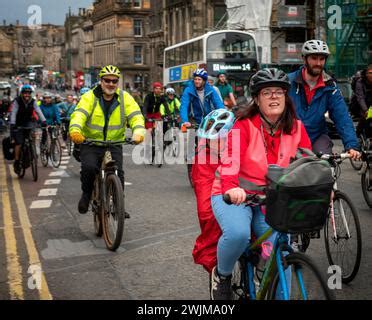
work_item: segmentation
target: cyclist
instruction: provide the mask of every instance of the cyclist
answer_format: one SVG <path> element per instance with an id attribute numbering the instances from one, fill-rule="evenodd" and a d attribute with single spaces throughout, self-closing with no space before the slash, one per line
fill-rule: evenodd
<path id="1" fill-rule="evenodd" d="M 194 248 L 192 253 L 195 263 L 202 265 L 207 272 L 211 273 L 217 262 L 217 243 L 221 235 L 221 230 L 214 216 L 211 205 L 211 193 L 216 171 L 220 164 L 220 154 L 224 147 L 224 142 L 230 129 L 231 129 L 236 118 L 232 112 L 223 109 L 219 109 L 213 111 L 206 116 L 203 121 L 197 132 L 199 139 L 198 149 L 194 158 L 195 162 L 192 168 L 192 179 L 194 183 L 194 191 L 197 202 L 197 209 L 199 222 L 201 231 L 195 242 Z"/>
<path id="2" fill-rule="evenodd" d="M 214 109 L 220 109 L 224 108 L 223 102 L 213 88 L 207 83 L 208 77 L 207 71 L 202 68 L 196 70 L 193 74 L 193 82 L 188 83 L 188 86 L 184 90 L 183 94 L 182 94 L 180 110 L 181 122 L 186 128 L 191 126 L 189 116 L 190 114 L 192 119 L 198 126 L 202 121 L 203 117 L 209 113 Z"/>
<path id="3" fill-rule="evenodd" d="M 61 95 L 57 94 L 54 97 L 54 103 L 57 107 L 61 115 L 62 111 L 63 112 L 65 105 L 65 104 L 62 100 L 62 99 Z"/>
<path id="4" fill-rule="evenodd" d="M 220 96 L 221 100 L 223 100 L 219 89 L 215 86 L 216 78 L 212 76 L 208 76 L 208 82 L 218 94 Z"/>
<path id="5" fill-rule="evenodd" d="M 83 87 L 81 88 L 79 94 L 80 92 L 80 97 L 84 94 L 88 92 L 88 91 L 91 89 L 87 87 Z"/>
<path id="6" fill-rule="evenodd" d="M 233 105 L 231 106 L 236 106 L 236 101 L 233 93 L 233 89 L 231 85 L 227 82 L 226 75 L 225 71 L 219 71 L 218 76 L 217 74 L 218 79 L 216 83 L 216 86 L 219 90 L 221 94 L 223 102 L 228 101 L 230 102 L 228 103 Z"/>
<path id="7" fill-rule="evenodd" d="M 52 96 L 49 92 L 45 92 L 43 95 L 43 101 L 40 107 L 41 110 L 46 120 L 46 124 L 49 126 L 54 125 L 60 126 L 61 122 L 60 116 L 60 112 L 57 105 L 52 103 Z M 42 132 L 41 145 L 45 147 L 45 145 L 47 138 L 47 128 L 44 128 Z M 48 129 L 51 134 L 50 128 L 48 128 Z"/>
<path id="8" fill-rule="evenodd" d="M 356 80 L 355 85 L 355 91 L 353 95 L 352 101 L 356 104 L 360 114 L 362 116 L 358 124 L 357 129 L 357 134 L 360 134 L 363 128 L 367 123 L 366 118 L 370 119 L 370 116 L 368 116 L 368 111 L 371 106 L 372 108 L 372 64 L 365 69 L 361 72 L 361 76 Z"/>
<path id="9" fill-rule="evenodd" d="M 24 134 L 22 130 L 18 131 L 16 127 L 28 127 L 32 126 L 34 121 L 37 120 L 41 121 L 44 127 L 46 124 L 46 120 L 42 112 L 36 102 L 32 97 L 33 89 L 31 85 L 26 84 L 21 87 L 20 91 L 20 95 L 14 100 L 12 108 L 10 120 L 11 134 L 13 140 L 15 140 L 15 150 L 14 173 L 19 174 L 21 169 L 19 164 L 20 152 L 20 148 L 24 141 Z"/>
<path id="10" fill-rule="evenodd" d="M 155 119 L 159 120 L 161 119 L 160 108 L 161 105 L 166 103 L 165 97 L 162 93 L 163 88 L 161 83 L 159 82 L 154 82 L 153 85 L 153 91 L 146 95 L 144 102 L 143 109 L 144 115 L 146 119 Z M 146 121 L 146 129 L 152 127 L 151 123 Z"/>
<path id="11" fill-rule="evenodd" d="M 67 139 L 69 124 L 71 116 L 76 107 L 76 106 L 73 101 L 73 95 L 69 94 L 66 98 L 66 102 L 64 104 L 63 110 L 61 114 L 64 118 L 63 121 L 64 130 L 63 131 L 63 140 L 66 141 Z"/>
<path id="12" fill-rule="evenodd" d="M 331 119 L 334 123 L 337 131 L 341 137 L 345 148 L 354 160 L 361 156 L 358 151 L 359 147 L 358 141 L 355 132 L 346 104 L 336 83 L 324 70 L 325 64 L 330 52 L 326 43 L 320 40 L 309 40 L 304 43 L 302 49 L 302 54 L 304 65 L 298 70 L 288 75 L 291 83 L 291 87 L 289 91 L 289 95 L 292 99 L 296 107 L 296 112 L 299 119 L 303 122 L 311 140 L 314 152 L 332 153 L 333 143 L 327 133 L 327 128 L 325 114 L 327 111 Z"/>
<path id="13" fill-rule="evenodd" d="M 290 84 L 288 77 L 283 71 L 275 68 L 265 68 L 253 75 L 249 85 L 253 100 L 238 110 L 236 114 L 238 118 L 228 136 L 227 151 L 223 154 L 217 176 L 214 182 L 212 190 L 212 206 L 214 214 L 223 233 L 218 242 L 217 253 L 217 265 L 213 270 L 211 276 L 211 299 L 231 299 L 231 276 L 235 263 L 247 247 L 251 237 L 251 226 L 256 236 L 260 237 L 269 227 L 265 221 L 265 213 L 263 208 L 259 206 L 246 206 L 244 202 L 247 194 L 266 184 L 265 178 L 269 164 L 276 164 L 283 167 L 288 166 L 291 158 L 296 155 L 298 147 L 311 148 L 310 140 L 302 123 L 296 119 L 295 108 L 288 95 Z M 223 200 L 223 194 L 229 195 L 233 205 L 227 205 Z M 268 241 L 273 241 L 277 233 L 275 231 Z"/>
<path id="14" fill-rule="evenodd" d="M 83 143 L 86 139 L 120 141 L 124 140 L 127 120 L 133 132 L 132 139 L 135 143 L 142 143 L 145 134 L 144 119 L 139 107 L 130 94 L 124 91 L 119 89 L 120 70 L 116 66 L 108 65 L 101 69 L 99 76 L 101 81 L 98 86 L 84 94 L 71 117 L 69 132 L 72 141 L 77 144 Z M 79 212 L 83 214 L 87 212 L 96 174 L 106 149 L 99 146 L 82 144 L 80 148 L 82 195 L 78 205 Z M 124 188 L 123 156 L 121 147 L 111 147 L 112 157 L 118 165 L 118 174 Z"/>
<path id="15" fill-rule="evenodd" d="M 176 95 L 175 89 L 171 88 L 167 88 L 166 91 L 165 103 L 160 104 L 160 113 L 162 117 L 168 116 L 171 117 L 177 117 L 179 114 L 180 102 Z"/>

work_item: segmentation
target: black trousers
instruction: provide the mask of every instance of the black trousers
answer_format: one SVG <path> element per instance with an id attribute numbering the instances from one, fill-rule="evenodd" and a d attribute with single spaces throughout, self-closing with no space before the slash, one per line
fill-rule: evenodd
<path id="1" fill-rule="evenodd" d="M 94 182 L 96 175 L 99 171 L 104 154 L 105 154 L 106 148 L 104 147 L 90 145 L 86 145 L 82 144 L 80 147 L 81 169 L 80 175 L 82 186 L 82 192 L 91 195 L 93 190 Z M 122 184 L 123 189 L 124 191 L 124 182 L 123 159 L 122 146 L 117 146 L 113 147 L 109 147 L 112 155 L 112 159 L 116 161 L 116 163 L 118 170 L 118 175 Z"/>

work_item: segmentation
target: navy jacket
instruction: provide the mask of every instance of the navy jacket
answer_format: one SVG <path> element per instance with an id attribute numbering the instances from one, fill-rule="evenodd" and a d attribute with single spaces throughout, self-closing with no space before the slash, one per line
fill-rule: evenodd
<path id="1" fill-rule="evenodd" d="M 359 149 L 359 145 L 354 128 L 352 120 L 348 112 L 348 108 L 336 83 L 329 75 L 323 72 L 323 79 L 326 85 L 326 87 L 318 88 L 310 104 L 307 103 L 302 75 L 302 68 L 288 75 L 291 83 L 289 94 L 295 105 L 298 118 L 302 121 L 313 144 L 320 135 L 328 133 L 326 124 L 325 113 L 328 112 L 330 119 L 334 122 L 336 129 L 342 140 L 346 151 L 347 149 Z"/>

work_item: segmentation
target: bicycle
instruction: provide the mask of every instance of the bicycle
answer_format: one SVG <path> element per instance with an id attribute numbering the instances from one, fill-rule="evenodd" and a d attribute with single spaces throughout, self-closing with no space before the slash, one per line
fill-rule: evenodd
<path id="1" fill-rule="evenodd" d="M 193 156 L 197 153 L 198 145 L 198 136 L 195 134 L 193 150 L 193 154 L 192 155 L 187 152 L 186 151 L 185 158 L 185 159 L 187 167 L 187 173 L 189 182 L 191 187 L 194 188 L 194 183 L 192 179 L 192 164 L 193 166 L 192 160 Z M 196 134 L 196 130 L 198 129 L 198 125 L 194 124 L 193 124 L 189 127 L 185 127 L 183 124 L 181 127 L 181 132 L 186 133 L 187 133 L 189 129 L 194 129 Z M 188 152 L 188 147 L 187 150 Z"/>
<path id="2" fill-rule="evenodd" d="M 303 253 L 295 252 L 289 244 L 289 238 L 286 233 L 278 232 L 276 237 L 269 257 L 264 266 L 264 270 L 259 270 L 258 266 L 261 253 L 261 244 L 272 235 L 273 229 L 269 228 L 263 235 L 250 244 L 235 264 L 231 280 L 233 296 L 233 300 L 272 300 L 276 299 L 291 300 L 330 300 L 334 299 L 333 295 L 321 273 L 311 258 Z M 246 199 L 247 205 L 260 205 L 265 204 L 266 196 L 258 194 L 247 194 Z M 288 288 L 286 276 L 285 272 L 291 272 L 290 288 Z M 224 202 L 232 204 L 228 195 L 224 195 Z M 255 274 L 259 283 L 255 283 Z M 263 275 L 258 275 L 260 271 Z"/>
<path id="3" fill-rule="evenodd" d="M 100 145 L 106 148 L 104 156 L 102 160 L 100 169 L 95 178 L 91 204 L 93 215 L 95 234 L 99 237 L 103 236 L 106 246 L 109 250 L 114 251 L 120 246 L 123 237 L 125 214 L 124 193 L 122 185 L 118 175 L 118 169 L 112 157 L 109 149 L 110 147 L 122 144 L 133 144 L 131 140 L 117 141 L 88 140 L 83 144 L 96 145 Z"/>
<path id="4" fill-rule="evenodd" d="M 73 143 L 70 138 L 69 131 L 69 120 L 66 118 L 61 118 L 62 126 L 61 134 L 62 134 L 63 139 L 65 142 L 67 151 L 69 156 L 71 156 L 73 148 Z"/>
<path id="5" fill-rule="evenodd" d="M 327 161 L 331 165 L 334 178 L 333 194 L 330 205 L 324 229 L 325 248 L 329 265 L 337 265 L 341 267 L 342 273 L 342 283 L 350 283 L 355 277 L 359 269 L 361 260 L 362 242 L 360 225 L 357 212 L 350 198 L 344 193 L 338 190 L 337 181 L 341 173 L 340 165 L 345 159 L 350 158 L 350 154 L 345 153 L 339 154 L 318 154 L 317 157 Z M 305 252 L 310 245 L 311 233 L 300 234 L 301 244 L 299 248 L 301 252 Z M 351 263 L 345 260 L 348 257 L 353 259 Z M 354 240 L 357 242 L 353 245 Z M 350 256 L 355 254 L 355 257 Z M 351 247 L 347 248 L 349 244 Z"/>
<path id="6" fill-rule="evenodd" d="M 146 120 L 152 124 L 151 131 L 151 164 L 156 164 L 159 169 L 162 166 L 163 162 L 163 154 L 164 150 L 163 143 L 163 139 L 159 139 L 159 137 L 163 137 L 163 123 L 162 119 L 155 119 L 151 118 Z M 159 154 L 161 158 L 159 162 Z"/>
<path id="7" fill-rule="evenodd" d="M 171 157 L 178 157 L 180 150 L 179 135 L 179 131 L 177 118 L 173 116 L 169 118 L 167 117 L 164 118 L 164 122 L 166 123 L 167 127 L 167 132 L 166 130 L 167 137 L 165 137 L 164 142 L 164 153 L 170 156 Z"/>
<path id="8" fill-rule="evenodd" d="M 47 130 L 47 137 L 44 143 L 40 142 L 40 154 L 41 162 L 45 168 L 48 164 L 48 159 L 50 158 L 52 165 L 54 168 L 58 168 L 60 166 L 62 155 L 61 147 L 60 143 L 58 139 L 58 130 L 56 126 L 50 126 Z"/>
<path id="9" fill-rule="evenodd" d="M 19 160 L 20 162 L 20 172 L 17 174 L 19 178 L 23 178 L 25 174 L 26 169 L 31 166 L 32 173 L 33 177 L 33 181 L 38 181 L 37 155 L 35 143 L 34 138 L 32 135 L 32 131 L 34 130 L 34 127 L 18 127 L 17 130 L 24 130 L 24 141 L 21 147 Z"/>

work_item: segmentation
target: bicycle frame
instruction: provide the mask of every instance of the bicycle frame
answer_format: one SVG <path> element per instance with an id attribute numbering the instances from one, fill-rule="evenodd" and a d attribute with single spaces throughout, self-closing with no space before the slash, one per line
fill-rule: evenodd
<path id="1" fill-rule="evenodd" d="M 282 249 L 284 249 L 290 253 L 294 251 L 292 249 L 288 244 L 288 236 L 283 233 L 278 233 L 273 244 L 273 249 L 269 258 L 266 263 L 263 275 L 258 289 L 256 291 L 256 286 L 253 279 L 254 277 L 254 266 L 250 260 L 249 257 L 253 252 L 258 250 L 259 246 L 272 234 L 273 230 L 270 228 L 250 246 L 247 249 L 243 255 L 246 262 L 247 269 L 245 270 L 248 282 L 248 292 L 251 300 L 262 300 L 266 297 L 269 287 L 272 282 L 275 270 L 278 269 L 280 285 L 283 291 L 284 300 L 289 300 L 289 289 L 287 285 L 285 274 L 282 261 L 283 255 Z M 303 295 L 306 296 L 303 284 L 301 282 Z"/>

